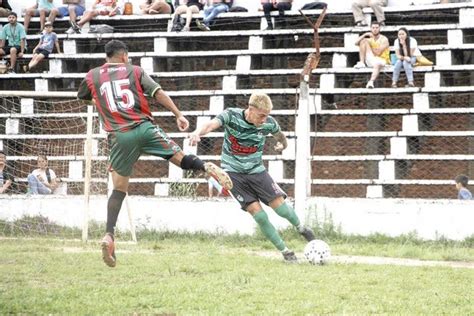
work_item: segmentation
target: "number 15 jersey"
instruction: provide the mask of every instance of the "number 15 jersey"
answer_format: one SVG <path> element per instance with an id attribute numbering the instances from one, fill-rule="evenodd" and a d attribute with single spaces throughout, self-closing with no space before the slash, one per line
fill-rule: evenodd
<path id="1" fill-rule="evenodd" d="M 108 132 L 130 130 L 146 121 L 153 121 L 148 101 L 145 94 L 152 97 L 161 86 L 156 82 L 140 67 L 123 63 L 107 63 L 89 71 L 79 87 L 78 94 L 78 99 L 94 100 L 104 129 Z"/>

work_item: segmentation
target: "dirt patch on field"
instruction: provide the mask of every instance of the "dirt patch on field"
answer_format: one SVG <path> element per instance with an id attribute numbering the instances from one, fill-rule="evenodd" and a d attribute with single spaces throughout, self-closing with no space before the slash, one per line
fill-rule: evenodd
<path id="1" fill-rule="evenodd" d="M 329 263 L 347 264 L 360 264 L 383 265 L 388 265 L 411 266 L 415 267 L 417 266 L 434 267 L 441 266 L 439 267 L 462 268 L 467 268 L 474 269 L 474 262 L 452 261 L 442 261 L 424 260 L 400 258 L 383 257 L 365 256 L 343 256 L 332 256 L 329 261 Z M 281 260 L 282 258 L 278 252 L 252 252 L 252 254 L 273 259 Z M 303 253 L 296 253 L 300 263 L 306 262 Z"/>

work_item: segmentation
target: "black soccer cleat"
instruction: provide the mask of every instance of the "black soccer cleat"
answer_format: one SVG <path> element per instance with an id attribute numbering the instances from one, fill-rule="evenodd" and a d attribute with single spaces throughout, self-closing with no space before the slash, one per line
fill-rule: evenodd
<path id="1" fill-rule="evenodd" d="M 308 226 L 303 226 L 301 230 L 299 230 L 299 233 L 309 242 L 316 239 L 314 234 L 311 228 L 307 227 Z"/>
<path id="2" fill-rule="evenodd" d="M 282 252 L 283 257 L 285 261 L 285 262 L 290 263 L 297 263 L 297 258 L 294 252 L 289 250 L 288 251 Z"/>

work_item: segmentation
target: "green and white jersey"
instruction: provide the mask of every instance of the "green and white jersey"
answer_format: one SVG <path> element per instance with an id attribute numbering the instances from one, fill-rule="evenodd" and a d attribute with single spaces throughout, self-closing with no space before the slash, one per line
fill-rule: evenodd
<path id="1" fill-rule="evenodd" d="M 265 141 L 268 134 L 275 134 L 280 132 L 280 127 L 277 121 L 273 117 L 269 116 L 264 124 L 258 127 L 246 121 L 243 109 L 237 108 L 228 108 L 216 117 L 224 128 L 224 141 L 222 149 L 222 156 L 221 167 L 226 171 L 250 174 L 263 172 L 265 168 L 263 164 L 262 158 Z"/>

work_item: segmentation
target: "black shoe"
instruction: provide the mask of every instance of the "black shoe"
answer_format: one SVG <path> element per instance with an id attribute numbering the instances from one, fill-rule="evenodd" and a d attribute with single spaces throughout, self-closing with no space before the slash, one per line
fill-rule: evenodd
<path id="1" fill-rule="evenodd" d="M 289 263 L 295 263 L 297 262 L 297 258 L 294 252 L 289 250 L 287 251 L 282 253 L 283 256 L 285 261 Z"/>
<path id="2" fill-rule="evenodd" d="M 304 226 L 300 231 L 299 229 L 299 233 L 309 242 L 316 239 L 314 234 L 310 227 Z"/>

